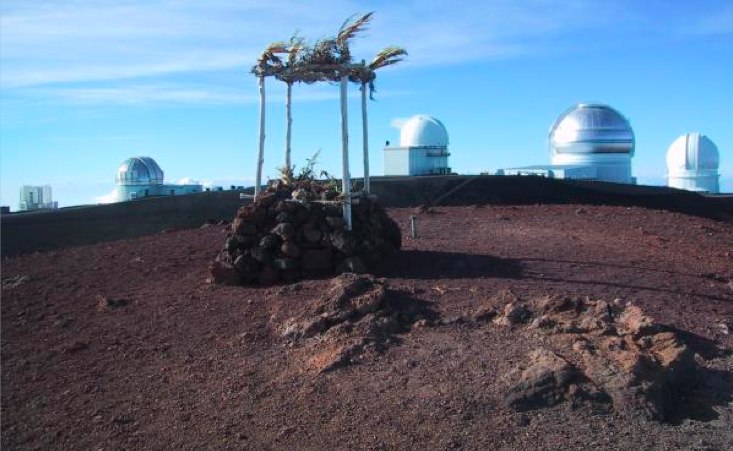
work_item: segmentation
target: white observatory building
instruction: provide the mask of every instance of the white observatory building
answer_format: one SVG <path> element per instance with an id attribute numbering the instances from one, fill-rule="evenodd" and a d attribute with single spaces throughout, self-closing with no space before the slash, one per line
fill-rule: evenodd
<path id="1" fill-rule="evenodd" d="M 558 117 L 550 129 L 548 139 L 548 145 L 551 156 L 551 164 L 530 166 L 498 170 L 500 175 L 534 175 L 552 178 L 601 181 L 631 184 L 635 184 L 636 180 L 631 173 L 631 163 L 635 148 L 635 136 L 628 120 L 619 112 L 606 104 L 580 103 L 568 109 Z"/>
<path id="2" fill-rule="evenodd" d="M 164 184 L 164 173 L 155 160 L 149 157 L 132 157 L 124 161 L 118 168 L 115 181 L 116 182 L 115 195 L 116 202 L 134 200 L 154 196 L 167 196 L 201 192 L 203 187 L 199 184 Z"/>
<path id="3" fill-rule="evenodd" d="M 700 192 L 719 193 L 719 152 L 717 146 L 706 136 L 699 133 L 687 133 L 677 138 L 668 149 L 666 158 L 668 173 L 668 187 Z"/>
<path id="4" fill-rule="evenodd" d="M 43 209 L 58 209 L 58 202 L 52 200 L 52 187 L 48 185 L 39 186 L 25 185 L 20 188 L 20 194 L 19 211 L 29 211 Z"/>
<path id="5" fill-rule="evenodd" d="M 424 113 L 412 117 L 401 126 L 400 133 L 400 146 L 390 146 L 388 141 L 384 151 L 384 176 L 406 176 L 450 174 L 451 169 L 448 165 L 448 151 L 449 139 L 446 127 L 437 119 Z"/>

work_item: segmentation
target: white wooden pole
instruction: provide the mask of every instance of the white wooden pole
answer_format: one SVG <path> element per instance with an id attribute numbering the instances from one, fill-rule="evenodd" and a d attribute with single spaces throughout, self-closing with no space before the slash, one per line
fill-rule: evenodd
<path id="1" fill-rule="evenodd" d="M 259 196 L 261 189 L 262 166 L 264 159 L 265 126 L 265 77 L 260 75 L 259 80 L 260 106 L 259 113 L 259 143 L 256 178 L 255 191 L 255 200 Z"/>
<path id="2" fill-rule="evenodd" d="M 291 111 L 292 87 L 292 83 L 288 81 L 287 85 L 286 106 L 286 137 L 285 160 L 285 165 L 286 169 L 291 169 L 291 140 L 292 118 Z"/>
<path id="3" fill-rule="evenodd" d="M 351 182 L 349 170 L 348 150 L 348 124 L 347 101 L 347 92 L 348 76 L 344 74 L 341 78 L 340 94 L 341 106 L 342 143 L 342 191 L 344 199 L 343 210 L 343 215 L 346 225 L 346 230 L 352 230 L 351 203 Z"/>
<path id="4" fill-rule="evenodd" d="M 368 139 L 368 130 L 367 107 L 367 98 L 366 94 L 367 88 L 367 83 L 362 83 L 362 117 L 363 139 L 363 145 L 364 183 L 364 192 L 369 195 L 370 191 L 369 159 Z"/>

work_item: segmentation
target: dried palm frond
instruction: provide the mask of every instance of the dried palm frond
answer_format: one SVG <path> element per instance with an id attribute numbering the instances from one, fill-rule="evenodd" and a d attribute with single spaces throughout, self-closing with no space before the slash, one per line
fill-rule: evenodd
<path id="1" fill-rule="evenodd" d="M 372 18 L 374 14 L 373 11 L 363 15 L 357 19 L 350 23 L 349 22 L 353 17 L 349 17 L 342 25 L 339 30 L 336 41 L 339 46 L 347 45 L 348 41 L 358 34 L 360 32 L 366 30 L 366 25 Z"/>
<path id="2" fill-rule="evenodd" d="M 288 55 L 288 59 L 287 64 L 291 66 L 295 65 L 297 62 L 298 56 L 301 51 L 306 45 L 305 40 L 296 32 L 291 38 L 289 44 Z"/>
<path id="3" fill-rule="evenodd" d="M 288 55 L 287 59 L 283 64 L 282 70 L 275 75 L 278 79 L 287 83 L 293 83 L 294 81 L 298 81 L 298 74 L 299 56 L 307 47 L 305 40 L 296 32 L 290 39 L 286 50 Z"/>
<path id="4" fill-rule="evenodd" d="M 370 69 L 374 70 L 391 65 L 392 65 L 404 60 L 404 57 L 407 56 L 407 51 L 403 48 L 391 46 L 393 47 L 388 47 L 379 52 L 368 66 Z"/>
<path id="5" fill-rule="evenodd" d="M 375 12 L 369 12 L 355 19 L 351 17 L 342 24 L 336 37 L 323 38 L 310 45 L 296 32 L 288 42 L 276 42 L 269 45 L 261 55 L 252 71 L 255 75 L 263 77 L 274 76 L 280 80 L 290 84 L 295 82 L 314 83 L 319 81 L 336 82 L 346 73 L 350 81 L 364 85 L 369 84 L 371 97 L 374 91 L 375 70 L 400 62 L 407 53 L 404 49 L 397 47 L 389 47 L 383 50 L 368 64 L 353 65 L 350 47 L 350 40 L 364 30 Z M 281 58 L 280 54 L 287 54 L 287 58 Z"/>
<path id="6" fill-rule="evenodd" d="M 363 86 L 368 84 L 369 90 L 369 96 L 372 101 L 376 90 L 374 82 L 376 78 L 376 70 L 385 67 L 395 64 L 404 60 L 404 57 L 407 56 L 407 51 L 403 48 L 394 46 L 390 46 L 380 51 L 370 63 L 361 71 L 359 80 Z"/>
<path id="7" fill-rule="evenodd" d="M 276 55 L 279 54 L 288 53 L 287 43 L 281 42 L 273 42 L 267 46 L 258 59 L 256 65 L 252 67 L 251 72 L 259 76 L 263 76 L 272 75 L 282 71 L 284 66 L 281 58 Z"/>

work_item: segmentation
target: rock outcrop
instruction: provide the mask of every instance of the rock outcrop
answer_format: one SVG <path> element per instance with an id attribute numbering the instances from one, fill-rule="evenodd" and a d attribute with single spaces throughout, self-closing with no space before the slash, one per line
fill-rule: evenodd
<path id="1" fill-rule="evenodd" d="M 616 304 L 585 299 L 561 297 L 549 297 L 533 303 L 530 315 L 534 318 L 527 328 L 545 336 L 545 341 L 552 350 L 544 348 L 529 353 L 528 363 L 504 376 L 510 386 L 506 398 L 507 404 L 520 410 L 556 404 L 565 400 L 579 398 L 612 401 L 615 409 L 628 415 L 665 421 L 670 418 L 678 407 L 681 395 L 696 379 L 698 368 L 693 353 L 675 333 L 644 314 L 638 306 Z M 493 321 L 498 324 L 517 324 L 516 303 L 509 303 Z"/>

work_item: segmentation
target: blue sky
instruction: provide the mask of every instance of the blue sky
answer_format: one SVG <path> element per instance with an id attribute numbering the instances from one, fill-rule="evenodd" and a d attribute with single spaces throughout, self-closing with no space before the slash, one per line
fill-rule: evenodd
<path id="1" fill-rule="evenodd" d="M 368 59 L 386 45 L 401 45 L 409 51 L 408 61 L 378 73 L 376 98 L 369 106 L 372 174 L 382 174 L 384 141 L 399 139 L 393 122 L 419 113 L 431 114 L 447 125 L 451 143 L 450 165 L 459 173 L 475 173 L 513 166 L 548 163 L 547 132 L 554 119 L 568 107 L 583 100 L 608 103 L 629 117 L 638 141 L 632 170 L 641 183 L 664 184 L 666 149 L 679 134 L 695 130 L 706 134 L 719 146 L 723 189 L 733 192 L 733 3 L 729 0 L 674 1 L 648 0 L 587 1 L 583 0 L 416 1 L 162 0 L 4 0 L 0 5 L 0 203 L 17 208 L 19 187 L 24 184 L 50 184 L 61 206 L 90 203 L 112 191 L 116 167 L 129 156 L 153 156 L 161 166 L 169 183 L 185 178 L 218 184 L 253 183 L 257 148 L 258 98 L 256 79 L 247 72 L 267 42 L 287 39 L 296 30 L 311 41 L 334 33 L 345 19 L 356 12 L 377 11 L 369 30 L 353 44 L 354 57 Z M 340 175 L 340 122 L 337 86 L 295 86 L 294 93 L 293 163 L 299 165 L 321 148 L 320 168 Z M 268 79 L 267 129 L 265 175 L 274 176 L 284 157 L 284 87 Z M 361 176 L 361 140 L 358 89 L 350 87 L 351 175 Z"/>

